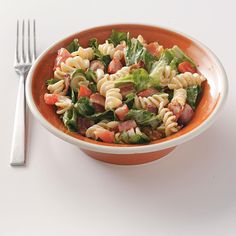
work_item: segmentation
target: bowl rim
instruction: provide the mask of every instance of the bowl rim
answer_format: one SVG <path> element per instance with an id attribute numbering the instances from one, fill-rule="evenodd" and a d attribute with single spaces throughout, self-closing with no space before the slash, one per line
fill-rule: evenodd
<path id="1" fill-rule="evenodd" d="M 197 136 L 203 132 L 212 125 L 216 118 L 217 118 L 217 114 L 221 111 L 226 101 L 228 93 L 228 81 L 227 76 L 222 64 L 218 58 L 209 48 L 199 41 L 192 37 L 186 34 L 172 28 L 158 25 L 150 24 L 128 23 L 115 23 L 117 24 L 112 24 L 96 26 L 91 28 L 85 29 L 69 35 L 58 41 L 53 43 L 42 52 L 38 57 L 31 68 L 28 74 L 26 81 L 26 99 L 29 107 L 34 116 L 39 120 L 42 125 L 52 133 L 58 137 L 70 143 L 78 146 L 82 148 L 101 153 L 122 154 L 144 153 L 153 152 L 176 146 L 183 143 L 188 141 Z M 163 30 L 167 30 L 183 36 L 192 41 L 207 52 L 210 58 L 212 58 L 216 63 L 219 69 L 220 78 L 220 82 L 222 87 L 221 93 L 216 105 L 210 115 L 200 124 L 196 127 L 190 131 L 184 134 L 169 140 L 154 144 L 141 145 L 135 146 L 137 145 L 125 147 L 117 145 L 115 146 L 109 146 L 104 144 L 96 144 L 80 140 L 67 134 L 53 126 L 40 112 L 37 107 L 34 101 L 32 93 L 32 78 L 35 70 L 40 61 L 55 45 L 60 43 L 70 37 L 75 36 L 79 33 L 90 30 L 95 29 L 106 27 L 111 27 L 126 26 L 128 25 L 133 25 L 139 27 L 155 27 Z"/>

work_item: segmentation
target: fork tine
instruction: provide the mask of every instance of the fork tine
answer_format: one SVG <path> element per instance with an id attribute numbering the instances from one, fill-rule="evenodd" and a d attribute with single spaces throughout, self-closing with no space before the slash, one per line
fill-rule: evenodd
<path id="1" fill-rule="evenodd" d="M 15 63 L 19 63 L 19 20 L 17 20 L 17 29 L 16 42 L 15 57 Z"/>
<path id="2" fill-rule="evenodd" d="M 30 40 L 31 42 L 30 33 L 30 21 L 28 18 L 28 22 L 27 26 L 28 24 L 27 30 L 28 28 L 27 32 L 28 30 L 28 45 L 27 50 L 28 48 L 28 52 L 27 59 L 26 57 L 27 62 L 31 62 L 31 47 Z"/>
<path id="3" fill-rule="evenodd" d="M 35 60 L 37 55 L 36 54 L 36 27 L 35 18 L 33 21 L 33 53 L 32 60 L 34 61 Z"/>
<path id="4" fill-rule="evenodd" d="M 21 60 L 20 58 L 21 62 L 25 62 L 25 44 L 24 40 L 25 36 L 24 33 L 25 35 L 25 22 L 23 19 L 22 24 L 22 46 L 21 50 L 22 48 Z"/>

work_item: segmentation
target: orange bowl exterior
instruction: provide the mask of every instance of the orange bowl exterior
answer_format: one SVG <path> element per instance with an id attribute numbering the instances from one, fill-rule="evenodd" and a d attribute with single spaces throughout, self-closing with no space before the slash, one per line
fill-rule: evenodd
<path id="1" fill-rule="evenodd" d="M 175 147 L 170 147 L 172 148 L 169 148 L 154 152 L 143 153 L 123 154 L 117 154 L 101 153 L 88 150 L 84 149 L 80 149 L 84 152 L 93 158 L 97 160 L 113 164 L 126 165 L 134 165 L 147 163 L 161 158 L 165 156 L 175 149 Z"/>
<path id="2" fill-rule="evenodd" d="M 54 107 L 45 104 L 43 97 L 46 91 L 45 81 L 53 76 L 53 67 L 57 52 L 62 47 L 64 47 L 70 43 L 74 38 L 78 38 L 81 46 L 86 47 L 90 38 L 97 38 L 100 43 L 109 37 L 112 29 L 129 32 L 132 37 L 137 37 L 140 33 L 148 42 L 157 41 L 165 47 L 171 47 L 176 44 L 191 57 L 197 64 L 199 71 L 206 76 L 207 80 L 203 84 L 203 91 L 201 99 L 196 110 L 193 118 L 189 124 L 178 132 L 168 137 L 150 143 L 155 144 L 164 142 L 178 137 L 191 131 L 197 127 L 208 118 L 214 109 L 220 97 L 220 92 L 217 88 L 217 81 L 215 80 L 217 73 L 212 57 L 201 47 L 193 40 L 178 33 L 163 28 L 145 25 L 125 24 L 121 24 L 119 25 L 112 25 L 97 27 L 77 33 L 57 43 L 42 57 L 34 71 L 32 78 L 32 94 L 35 105 L 43 117 L 56 128 L 63 132 L 80 140 L 92 143 L 95 145 L 110 146 L 118 146 L 129 147 L 134 145 L 124 144 L 108 144 L 89 139 L 79 134 L 68 131 L 56 113 Z M 157 159 L 169 153 L 174 148 L 170 148 L 156 152 L 132 154 L 116 154 L 98 153 L 88 150 L 82 150 L 87 154 L 97 159 L 107 162 L 119 164 L 136 164 L 143 163 Z"/>

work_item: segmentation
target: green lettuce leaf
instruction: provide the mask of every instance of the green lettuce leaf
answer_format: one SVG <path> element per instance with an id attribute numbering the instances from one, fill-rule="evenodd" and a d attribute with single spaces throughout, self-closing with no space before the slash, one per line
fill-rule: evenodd
<path id="1" fill-rule="evenodd" d="M 71 99 L 73 104 L 75 104 L 77 101 L 77 95 L 75 91 L 71 88 Z"/>
<path id="2" fill-rule="evenodd" d="M 108 42 L 114 44 L 114 46 L 118 46 L 116 45 L 120 44 L 121 41 L 123 41 L 127 42 L 127 40 L 129 36 L 128 37 L 128 33 L 124 32 L 120 32 L 115 30 L 112 30 L 112 34 L 111 35 L 108 39 Z"/>
<path id="3" fill-rule="evenodd" d="M 128 107 L 130 110 L 132 108 L 134 103 L 135 93 L 131 93 L 127 95 L 126 96 L 126 100 L 124 102 Z"/>
<path id="4" fill-rule="evenodd" d="M 129 144 L 141 144 L 150 142 L 150 140 L 148 136 L 143 133 L 141 134 L 135 134 L 130 137 L 129 136 L 127 132 L 123 131 L 119 137 L 116 141 L 116 143 L 121 143 L 123 142 Z"/>
<path id="5" fill-rule="evenodd" d="M 86 97 L 81 97 L 76 103 L 74 106 L 74 107 L 78 114 L 80 114 L 82 116 L 88 116 L 94 114 L 94 108 L 90 102 L 90 100 Z"/>
<path id="6" fill-rule="evenodd" d="M 96 81 L 96 75 L 94 71 L 90 69 L 89 69 L 85 72 L 85 76 L 88 81 L 92 82 Z"/>
<path id="7" fill-rule="evenodd" d="M 173 57 L 176 58 L 180 59 L 180 62 L 186 61 L 190 62 L 191 65 L 195 68 L 196 68 L 196 66 L 195 62 L 182 51 L 179 47 L 175 45 L 175 47 L 174 45 L 171 49 L 167 49 L 171 52 L 169 53 L 172 53 Z"/>
<path id="8" fill-rule="evenodd" d="M 156 128 L 159 124 L 160 122 L 158 118 L 155 114 L 145 110 L 140 109 L 140 110 L 131 109 L 126 116 L 125 119 L 129 120 L 135 120 L 137 124 L 142 126 L 146 126 L 150 125 L 152 128 Z"/>
<path id="9" fill-rule="evenodd" d="M 79 46 L 80 46 L 78 40 L 79 39 L 75 39 L 65 48 L 71 53 L 78 50 Z"/>
<path id="10" fill-rule="evenodd" d="M 78 116 L 76 111 L 73 107 L 72 109 L 66 111 L 63 115 L 63 122 L 68 129 L 69 130 L 75 132 L 77 131 L 77 120 Z"/>
<path id="11" fill-rule="evenodd" d="M 144 61 L 145 67 L 146 68 L 148 72 L 150 72 L 154 63 L 158 60 L 158 58 L 149 53 L 146 49 L 144 49 L 142 54 L 142 58 L 141 56 L 143 63 Z"/>
<path id="12" fill-rule="evenodd" d="M 129 143 L 132 144 L 141 144 L 150 142 L 150 140 L 148 136 L 143 133 L 141 134 L 143 135 L 137 134 L 136 134 L 130 137 L 129 139 Z"/>
<path id="13" fill-rule="evenodd" d="M 188 87 L 187 90 L 187 103 L 194 109 L 196 109 L 197 104 L 200 93 L 201 95 L 202 90 L 201 86 L 191 86 L 193 87 Z"/>
<path id="14" fill-rule="evenodd" d="M 94 50 L 98 49 L 98 42 L 96 38 L 91 38 L 93 39 L 90 39 L 88 44 L 89 46 L 90 47 Z"/>
<path id="15" fill-rule="evenodd" d="M 144 49 L 143 45 L 137 39 L 133 38 L 129 41 L 129 42 L 127 46 L 127 50 L 125 52 L 125 57 L 126 65 L 129 66 L 133 64 L 135 64 L 139 62 L 142 58 Z"/>
<path id="16" fill-rule="evenodd" d="M 60 80 L 58 79 L 52 78 L 48 80 L 46 80 L 46 85 L 51 85 L 56 83 Z"/>
<path id="17" fill-rule="evenodd" d="M 133 83 L 135 87 L 135 88 L 138 92 L 143 90 L 147 88 L 149 80 L 149 76 L 147 71 L 145 69 L 141 68 L 134 71 L 133 73 L 121 78 L 117 79 L 115 82 L 115 87 L 118 87 L 125 84 L 129 83 Z"/>
<path id="18" fill-rule="evenodd" d="M 95 121 L 96 122 L 103 120 L 109 120 L 113 121 L 117 119 L 116 118 L 115 114 L 113 110 L 106 110 L 106 111 L 98 113 L 96 113 L 88 117 L 90 119 Z"/>

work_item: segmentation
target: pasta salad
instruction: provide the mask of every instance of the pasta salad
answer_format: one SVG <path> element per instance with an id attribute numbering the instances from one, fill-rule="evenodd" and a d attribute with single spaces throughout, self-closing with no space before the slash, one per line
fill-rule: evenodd
<path id="1" fill-rule="evenodd" d="M 101 43 L 95 38 L 90 39 L 87 48 L 80 46 L 78 39 L 74 39 L 67 47 L 59 50 L 55 62 L 53 78 L 46 81 L 48 92 L 43 96 L 46 104 L 55 106 L 55 112 L 59 115 L 67 129 L 92 139 L 108 143 L 142 144 L 163 138 L 177 132 L 191 120 L 201 95 L 202 83 L 206 78 L 198 72 L 194 61 L 189 57 L 176 45 L 171 48 L 165 48 L 157 42 L 148 42 L 140 35 L 136 38 L 125 32 L 120 32 L 113 30 L 110 36 L 105 42 Z"/>

